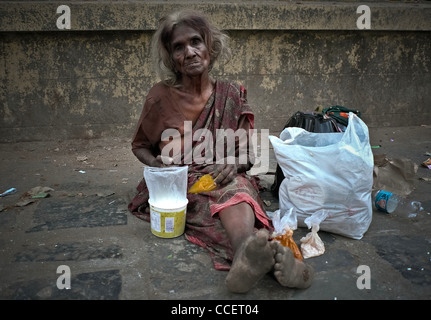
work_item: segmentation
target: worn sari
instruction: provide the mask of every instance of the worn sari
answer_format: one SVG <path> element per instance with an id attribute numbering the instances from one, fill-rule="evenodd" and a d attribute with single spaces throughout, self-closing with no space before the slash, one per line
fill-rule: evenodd
<path id="1" fill-rule="evenodd" d="M 233 257 L 233 251 L 226 232 L 217 214 L 224 209 L 242 202 L 248 203 L 252 208 L 255 214 L 255 225 L 256 229 L 265 228 L 272 231 L 271 222 L 266 213 L 259 195 L 260 188 L 258 178 L 244 173 L 238 173 L 234 180 L 225 185 L 218 186 L 215 190 L 193 194 L 187 194 L 188 201 L 186 219 L 185 239 L 208 250 L 215 268 L 219 270 L 229 270 Z M 216 129 L 254 129 L 254 116 L 247 102 L 245 88 L 236 84 L 221 81 L 217 81 L 213 92 L 204 108 L 192 128 L 193 133 L 200 129 L 207 129 L 216 138 Z M 150 91 L 143 109 L 132 144 L 132 148 L 150 148 L 154 155 L 160 154 L 163 145 L 160 139 L 163 131 L 168 128 L 178 129 L 184 137 L 183 127 L 185 118 L 177 106 L 169 88 L 159 83 Z M 144 211 L 148 206 L 149 193 L 144 179 L 143 178 L 137 187 L 138 193 L 129 205 L 129 210 L 137 217 L 150 222 L 150 215 Z M 188 185 L 189 189 L 202 175 L 208 172 L 207 164 L 201 162 L 197 163 L 193 158 L 191 163 L 186 163 L 187 154 L 183 154 L 182 161 L 179 165 L 188 165 Z M 201 141 L 192 141 L 192 148 L 196 149 Z"/>

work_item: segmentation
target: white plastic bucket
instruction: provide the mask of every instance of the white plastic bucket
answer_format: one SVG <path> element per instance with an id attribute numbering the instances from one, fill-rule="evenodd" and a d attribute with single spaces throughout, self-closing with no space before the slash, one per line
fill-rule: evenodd
<path id="1" fill-rule="evenodd" d="M 173 209 L 172 205 L 168 206 L 171 208 L 163 208 L 163 205 L 159 204 L 155 205 L 151 204 L 151 199 L 149 200 L 150 208 L 151 228 L 151 232 L 155 235 L 162 238 L 172 238 L 180 236 L 184 233 L 185 228 L 186 216 L 186 210 L 188 201 L 187 199 L 182 203 L 178 203 Z"/>

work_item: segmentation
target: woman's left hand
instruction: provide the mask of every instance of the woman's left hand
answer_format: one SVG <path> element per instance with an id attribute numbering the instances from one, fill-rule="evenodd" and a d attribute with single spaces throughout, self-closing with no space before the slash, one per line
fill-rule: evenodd
<path id="1" fill-rule="evenodd" d="M 237 174 L 237 165 L 235 164 L 229 164 L 225 163 L 227 164 L 218 164 L 214 165 L 214 169 L 211 174 L 212 177 L 217 185 L 220 185 L 227 184 L 233 180 Z"/>
<path id="2" fill-rule="evenodd" d="M 238 173 L 245 172 L 250 169 L 249 164 L 240 164 L 238 158 L 224 158 L 222 164 L 216 164 L 206 165 L 203 172 L 211 174 L 212 178 L 213 178 L 215 183 L 221 185 L 226 184 L 230 182 L 235 178 Z"/>

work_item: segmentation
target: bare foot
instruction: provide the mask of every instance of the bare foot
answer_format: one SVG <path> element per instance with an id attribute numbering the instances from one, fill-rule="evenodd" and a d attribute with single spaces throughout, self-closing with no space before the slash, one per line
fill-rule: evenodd
<path id="1" fill-rule="evenodd" d="M 310 286 L 313 280 L 314 276 L 314 271 L 312 267 L 299 260 L 294 258 L 292 251 L 288 248 L 283 246 L 275 241 L 273 242 L 277 243 L 276 250 L 274 269 L 274 275 L 280 284 L 287 287 L 294 288 L 306 288 Z"/>
<path id="2" fill-rule="evenodd" d="M 230 270 L 226 278 L 226 285 L 230 291 L 238 293 L 244 293 L 251 289 L 256 282 L 272 269 L 275 262 L 274 258 L 276 245 L 274 245 L 275 241 L 268 242 L 269 233 L 266 229 L 261 229 L 247 239 L 236 253 Z"/>

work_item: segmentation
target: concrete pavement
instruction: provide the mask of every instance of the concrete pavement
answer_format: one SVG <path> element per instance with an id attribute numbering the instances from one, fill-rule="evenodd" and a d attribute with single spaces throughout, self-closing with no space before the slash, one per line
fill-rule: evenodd
<path id="1" fill-rule="evenodd" d="M 124 300 L 134 299 L 191 300 L 292 300 L 315 299 L 331 300 L 360 299 L 404 300 L 409 299 L 429 300 L 431 296 L 431 184 L 427 179 L 431 178 L 431 170 L 419 166 L 414 182 L 416 188 L 409 197 L 421 201 L 425 210 L 419 217 L 411 219 L 374 212 L 370 228 L 362 240 L 352 240 L 332 233 L 318 232 L 327 250 L 322 256 L 307 259 L 317 272 L 314 282 L 307 290 L 286 289 L 282 287 L 268 274 L 247 294 L 231 294 L 224 286 L 225 272 L 214 270 L 208 252 L 186 241 L 182 236 L 174 239 L 159 239 L 151 233 L 149 224 L 138 219 L 127 211 L 127 205 L 142 174 L 142 165 L 132 156 L 129 139 L 105 138 L 104 139 L 0 144 L 1 191 L 14 186 L 19 192 L 0 199 L 0 299 L 45 299 Z M 370 128 L 371 145 L 381 145 L 373 152 L 395 158 L 404 156 L 419 164 L 427 158 L 425 152 L 431 152 L 431 128 L 427 126 L 395 128 Z M 37 186 L 51 187 L 47 198 L 32 199 L 26 192 Z M 364 270 L 357 267 L 369 266 L 370 288 L 357 288 Z M 268 190 L 261 195 L 269 202 L 268 211 L 274 211 L 279 205 Z M 293 235 L 297 243 L 309 230 L 299 228 Z M 270 186 L 272 175 L 263 176 L 263 185 Z M 70 270 L 70 288 L 62 288 L 68 284 L 65 280 Z M 34 201 L 22 206 L 15 206 L 22 200 Z"/>

